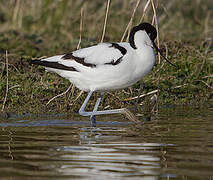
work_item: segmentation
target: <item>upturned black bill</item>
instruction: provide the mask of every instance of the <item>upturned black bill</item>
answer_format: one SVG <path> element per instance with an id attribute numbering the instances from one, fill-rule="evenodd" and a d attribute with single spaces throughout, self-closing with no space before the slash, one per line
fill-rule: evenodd
<path id="1" fill-rule="evenodd" d="M 157 52 L 161 53 L 160 54 L 168 63 L 177 68 L 177 66 L 169 61 L 162 53 L 159 48 L 158 48 L 154 42 L 153 41 L 153 45 Z"/>

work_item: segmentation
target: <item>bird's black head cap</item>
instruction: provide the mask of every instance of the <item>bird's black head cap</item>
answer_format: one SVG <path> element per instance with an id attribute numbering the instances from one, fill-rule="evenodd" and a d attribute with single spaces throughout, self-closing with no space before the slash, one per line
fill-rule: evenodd
<path id="1" fill-rule="evenodd" d="M 148 23 L 142 23 L 138 25 L 134 27 L 133 27 L 130 33 L 129 42 L 132 48 L 137 49 L 136 45 L 135 47 L 134 37 L 135 33 L 140 30 L 145 30 L 151 40 L 153 44 L 153 48 L 155 48 L 157 52 L 159 52 L 162 57 L 169 63 L 174 66 L 177 67 L 177 66 L 173 64 L 165 57 L 161 51 L 156 45 L 154 41 L 155 40 L 157 36 L 157 32 L 155 27 Z"/>
<path id="2" fill-rule="evenodd" d="M 155 40 L 157 36 L 157 32 L 155 27 L 150 24 L 145 22 L 146 23 L 142 23 L 132 28 L 131 32 L 130 33 L 129 42 L 132 48 L 137 49 L 137 47 L 135 45 L 134 40 L 134 36 L 137 31 L 141 30 L 145 30 L 148 35 L 152 41 L 153 43 L 154 41 Z"/>

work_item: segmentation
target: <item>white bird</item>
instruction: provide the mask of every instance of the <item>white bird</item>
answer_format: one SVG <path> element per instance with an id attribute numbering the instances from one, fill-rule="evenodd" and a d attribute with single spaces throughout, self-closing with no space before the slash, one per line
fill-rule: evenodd
<path id="1" fill-rule="evenodd" d="M 154 42 L 156 38 L 157 34 L 155 27 L 148 23 L 142 23 L 132 28 L 130 33 L 129 42 L 113 43 L 100 43 L 90 47 L 77 50 L 67 54 L 59 55 L 39 60 L 34 60 L 30 63 L 45 66 L 46 71 L 54 72 L 67 79 L 78 88 L 89 93 L 79 111 L 79 114 L 83 116 L 90 116 L 91 125 L 95 127 L 96 119 L 96 115 L 107 114 L 124 113 L 125 109 L 117 109 L 98 111 L 98 107 L 105 91 L 120 89 L 128 87 L 134 84 L 146 75 L 154 67 L 155 59 L 154 48 L 161 54 L 166 61 L 173 65 L 166 57 L 164 57 Z M 94 91 L 98 91 L 101 92 L 99 97 L 96 102 L 93 111 L 89 112 L 85 112 L 85 108 L 91 96 Z"/>

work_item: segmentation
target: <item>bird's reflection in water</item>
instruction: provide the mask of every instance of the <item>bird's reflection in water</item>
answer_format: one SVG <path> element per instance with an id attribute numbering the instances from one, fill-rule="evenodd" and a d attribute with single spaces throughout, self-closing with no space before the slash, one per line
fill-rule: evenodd
<path id="1" fill-rule="evenodd" d="M 126 132 L 125 128 L 100 127 L 98 128 L 80 128 L 80 135 L 79 146 L 65 146 L 58 149 L 58 150 L 66 152 L 59 158 L 67 161 L 66 165 L 63 165 L 57 170 L 67 175 L 70 174 L 80 175 L 85 178 L 91 179 L 98 176 L 96 175 L 98 174 L 105 179 L 112 177 L 116 177 L 119 179 L 126 179 L 130 178 L 137 179 L 141 177 L 146 180 L 156 180 L 160 178 L 161 174 L 161 162 L 165 153 L 163 149 L 168 145 L 157 143 L 147 143 L 143 142 L 140 138 L 133 138 L 125 136 Z"/>

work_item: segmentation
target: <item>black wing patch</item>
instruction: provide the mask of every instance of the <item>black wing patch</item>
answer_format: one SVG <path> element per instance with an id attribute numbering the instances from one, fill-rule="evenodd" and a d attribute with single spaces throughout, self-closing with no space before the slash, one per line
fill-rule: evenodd
<path id="1" fill-rule="evenodd" d="M 69 53 L 65 54 L 62 58 L 62 59 L 67 60 L 69 59 L 74 60 L 78 63 L 88 67 L 96 67 L 96 65 L 91 63 L 86 63 L 84 60 L 84 58 L 77 57 L 75 56 L 71 53 Z"/>
<path id="2" fill-rule="evenodd" d="M 123 55 L 125 55 L 127 51 L 125 48 L 116 43 L 111 43 L 111 46 L 109 47 L 113 47 L 119 50 L 122 54 Z"/>
<path id="3" fill-rule="evenodd" d="M 39 65 L 51 68 L 64 70 L 71 71 L 75 71 L 79 72 L 73 67 L 69 67 L 64 65 L 57 62 L 44 61 L 40 60 L 34 60 L 29 63 L 31 64 Z"/>
<path id="4" fill-rule="evenodd" d="M 116 43 L 111 43 L 111 46 L 109 46 L 119 50 L 123 56 L 122 56 L 116 60 L 112 60 L 111 62 L 107 63 L 104 64 L 111 65 L 119 65 L 117 64 L 121 63 L 123 57 L 127 52 L 127 50 L 123 47 Z"/>
<path id="5" fill-rule="evenodd" d="M 111 65 L 117 65 L 122 61 L 122 57 L 124 56 L 121 57 L 115 61 L 113 59 L 111 62 L 107 63 L 104 64 Z"/>

